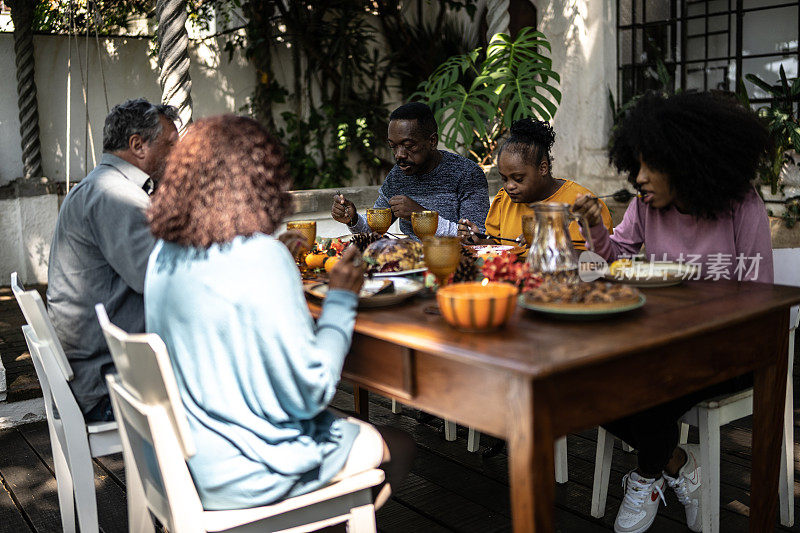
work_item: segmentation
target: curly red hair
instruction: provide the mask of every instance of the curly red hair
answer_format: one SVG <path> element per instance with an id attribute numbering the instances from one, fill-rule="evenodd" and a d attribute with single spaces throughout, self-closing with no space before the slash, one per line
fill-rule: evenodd
<path id="1" fill-rule="evenodd" d="M 291 199 L 288 192 L 291 180 L 280 143 L 259 123 L 249 118 L 231 115 L 224 115 L 199 120 L 190 126 L 187 132 L 168 157 L 163 179 L 160 183 L 148 213 L 151 231 L 158 238 L 183 245 L 203 248 L 232 241 L 235 236 L 250 236 L 257 232 L 271 234 L 291 209 Z"/>

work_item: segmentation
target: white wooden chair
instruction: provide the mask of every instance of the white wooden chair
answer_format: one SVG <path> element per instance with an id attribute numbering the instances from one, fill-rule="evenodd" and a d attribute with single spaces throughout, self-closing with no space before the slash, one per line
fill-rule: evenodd
<path id="1" fill-rule="evenodd" d="M 155 334 L 130 335 L 110 323 L 102 305 L 98 304 L 96 311 L 120 375 L 107 377 L 114 411 L 121 427 L 126 476 L 136 475 L 141 482 L 149 510 L 173 533 L 224 531 L 246 532 L 265 531 L 306 532 L 346 521 L 350 533 L 374 533 L 376 528 L 371 489 L 384 481 L 383 471 L 376 469 L 368 470 L 313 492 L 285 500 L 272 505 L 240 510 L 204 511 L 186 463 L 195 452 L 195 447 L 168 354 L 162 340 Z"/>
<path id="2" fill-rule="evenodd" d="M 699 403 L 682 417 L 680 441 L 684 445 L 687 441 L 689 424 L 699 428 L 700 458 L 702 481 L 701 489 L 703 502 L 718 502 L 715 504 L 704 504 L 702 508 L 702 528 L 705 533 L 719 533 L 720 451 L 720 427 L 733 421 L 752 415 L 753 409 L 753 392 L 751 388 L 737 393 L 718 397 Z M 791 527 L 794 523 L 794 465 L 793 432 L 793 367 L 795 331 L 798 325 L 798 306 L 791 308 L 789 338 L 787 383 L 779 485 L 780 519 L 782 526 Z M 614 437 L 602 428 L 598 428 L 598 436 L 591 513 L 596 518 L 604 515 L 613 449 Z M 800 249 L 775 249 L 773 253 L 776 284 L 800 286 Z"/>
<path id="3" fill-rule="evenodd" d="M 14 272 L 11 276 L 12 290 L 28 323 L 23 330 L 43 395 L 54 464 L 63 530 L 67 533 L 76 532 L 76 519 L 82 533 L 93 533 L 99 531 L 92 458 L 119 453 L 122 449 L 116 422 L 86 422 L 67 382 L 73 378 L 73 373 L 52 325 L 40 295 L 34 290 L 24 291 Z"/>

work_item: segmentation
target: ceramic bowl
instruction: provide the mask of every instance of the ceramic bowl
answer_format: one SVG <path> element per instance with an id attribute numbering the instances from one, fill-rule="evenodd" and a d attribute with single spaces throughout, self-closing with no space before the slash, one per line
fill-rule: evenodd
<path id="1" fill-rule="evenodd" d="M 458 283 L 440 288 L 437 292 L 437 299 L 440 311 L 445 321 L 455 328 L 468 331 L 487 331 L 502 327 L 512 315 L 516 307 L 517 288 L 507 283 L 490 282 L 485 284 L 480 282 L 470 282 L 468 283 Z"/>

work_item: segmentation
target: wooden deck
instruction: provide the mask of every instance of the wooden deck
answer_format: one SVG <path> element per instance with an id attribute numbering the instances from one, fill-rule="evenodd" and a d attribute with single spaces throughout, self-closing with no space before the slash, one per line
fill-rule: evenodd
<path id="1" fill-rule="evenodd" d="M 392 414 L 388 400 L 372 395 L 371 422 L 400 428 L 410 433 L 417 443 L 418 454 L 412 473 L 390 502 L 378 512 L 378 530 L 388 533 L 427 532 L 467 532 L 484 533 L 510 530 L 507 459 L 503 453 L 487 459 L 466 451 L 466 428 L 460 428 L 456 442 L 445 442 L 438 418 L 421 424 L 407 408 L 400 414 Z M 0 533 L 61 531 L 55 480 L 46 424 L 42 422 L 0 432 Z M 595 445 L 595 429 L 568 437 L 570 482 L 557 486 L 556 529 L 563 532 L 609 532 L 622 494 L 620 479 L 635 463 L 635 455 L 615 450 L 606 516 L 598 520 L 589 516 Z M 724 428 L 722 438 L 721 532 L 746 532 L 750 483 L 750 432 L 748 419 Z M 106 533 L 127 532 L 123 463 L 120 455 L 95 460 L 95 474 L 101 529 Z M 650 532 L 688 531 L 683 524 L 683 509 L 669 490 L 666 494 L 668 506 L 662 509 Z M 353 405 L 348 387 L 343 385 L 332 404 L 340 409 L 351 410 Z M 788 530 L 777 525 L 775 530 L 800 532 L 800 524 Z M 795 503 L 800 493 L 800 485 L 795 484 Z M 795 424 L 795 444 L 800 435 Z M 795 454 L 800 458 L 800 448 L 796 443 Z M 795 471 L 800 474 L 796 460 Z"/>

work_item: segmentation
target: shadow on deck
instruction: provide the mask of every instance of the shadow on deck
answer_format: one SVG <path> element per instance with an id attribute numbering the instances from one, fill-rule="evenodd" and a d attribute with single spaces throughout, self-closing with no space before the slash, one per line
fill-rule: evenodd
<path id="1" fill-rule="evenodd" d="M 371 395 L 371 422 L 400 428 L 410 433 L 417 443 L 418 455 L 411 475 L 377 516 L 378 530 L 387 533 L 428 532 L 470 532 L 481 533 L 507 531 L 511 529 L 508 485 L 507 457 L 503 452 L 489 459 L 466 451 L 466 428 L 459 428 L 457 441 L 446 443 L 438 418 L 425 423 L 418 421 L 410 409 L 394 415 L 387 399 Z M 48 532 L 61 530 L 55 479 L 46 424 L 42 422 L 0 432 L 0 532 Z M 556 530 L 564 532 L 610 531 L 622 495 L 621 478 L 635 463 L 635 455 L 615 448 L 606 515 L 600 520 L 589 515 L 594 459 L 596 431 L 590 430 L 568 437 L 569 482 L 556 488 Z M 726 533 L 747 532 L 750 482 L 750 423 L 745 419 L 722 429 L 722 473 L 720 530 Z M 95 477 L 101 530 L 106 533 L 127 532 L 124 473 L 121 455 L 95 459 Z M 686 531 L 682 507 L 669 490 L 666 502 L 650 532 Z M 342 385 L 333 402 L 334 407 L 351 411 L 354 402 L 348 386 Z M 795 425 L 795 456 L 800 457 L 798 429 Z M 788 529 L 776 525 L 776 530 L 800 532 L 800 524 Z M 800 486 L 795 483 L 795 505 L 800 494 Z M 495 440 L 484 436 L 484 446 Z M 800 474 L 795 460 L 796 477 Z"/>

